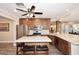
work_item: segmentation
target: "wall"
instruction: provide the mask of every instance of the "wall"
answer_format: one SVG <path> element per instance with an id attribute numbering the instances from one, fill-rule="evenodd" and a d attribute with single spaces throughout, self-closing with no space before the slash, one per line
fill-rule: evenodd
<path id="1" fill-rule="evenodd" d="M 0 23 L 9 23 L 9 31 L 5 32 L 0 32 L 0 41 L 9 41 L 7 40 L 11 41 L 9 40 L 15 40 L 16 39 L 16 35 L 15 32 L 16 34 L 15 29 L 16 31 L 15 22 L 14 21 L 2 18 L 0 18 Z"/>

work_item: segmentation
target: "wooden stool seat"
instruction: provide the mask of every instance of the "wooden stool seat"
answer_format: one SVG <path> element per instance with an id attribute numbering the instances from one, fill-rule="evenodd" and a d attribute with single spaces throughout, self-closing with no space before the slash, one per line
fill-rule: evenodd
<path id="1" fill-rule="evenodd" d="M 24 48 L 22 50 L 24 55 L 28 52 L 33 52 L 30 54 L 35 54 L 35 46 L 26 45 L 22 47 Z"/>
<path id="2" fill-rule="evenodd" d="M 44 54 L 48 55 L 48 49 L 47 45 L 43 45 L 43 46 L 38 45 L 36 48 L 36 54 Z M 42 50 L 42 53 L 39 53 L 37 52 L 41 52 Z"/>
<path id="3" fill-rule="evenodd" d="M 35 46 L 31 46 L 25 45 L 27 46 L 24 46 L 22 50 L 25 51 L 34 51 L 35 50 Z"/>
<path id="4" fill-rule="evenodd" d="M 36 47 L 36 51 L 48 51 L 48 47 L 46 45 L 40 46 L 40 45 Z"/>

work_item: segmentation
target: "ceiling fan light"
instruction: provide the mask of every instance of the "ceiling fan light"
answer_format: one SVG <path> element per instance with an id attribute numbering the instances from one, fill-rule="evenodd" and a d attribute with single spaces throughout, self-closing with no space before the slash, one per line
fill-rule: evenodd
<path id="1" fill-rule="evenodd" d="M 35 15 L 31 16 L 34 17 L 35 17 Z"/>
<path id="2" fill-rule="evenodd" d="M 33 15 L 34 14 L 29 15 L 32 17 Z"/>
<path id="3" fill-rule="evenodd" d="M 31 15 L 27 14 L 28 17 Z"/>

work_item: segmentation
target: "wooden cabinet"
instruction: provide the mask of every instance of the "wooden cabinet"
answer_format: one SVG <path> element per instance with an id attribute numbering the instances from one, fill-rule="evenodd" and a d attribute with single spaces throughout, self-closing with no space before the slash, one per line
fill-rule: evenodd
<path id="1" fill-rule="evenodd" d="M 56 32 L 61 32 L 61 21 L 56 21 Z"/>
<path id="2" fill-rule="evenodd" d="M 60 38 L 55 36 L 55 41 L 54 39 L 55 45 L 55 47 L 63 53 L 63 54 L 68 55 L 69 53 L 69 49 L 68 42 Z"/>
<path id="3" fill-rule="evenodd" d="M 22 25 L 16 25 L 16 39 L 20 38 L 20 37 L 24 36 L 24 31 L 23 33 L 24 26 Z"/>
<path id="4" fill-rule="evenodd" d="M 20 18 L 19 20 L 19 24 L 22 25 L 26 25 L 30 28 L 34 27 L 32 26 L 40 25 L 44 28 L 42 29 L 49 30 L 50 30 L 50 26 L 51 22 L 50 24 L 50 18 Z"/>

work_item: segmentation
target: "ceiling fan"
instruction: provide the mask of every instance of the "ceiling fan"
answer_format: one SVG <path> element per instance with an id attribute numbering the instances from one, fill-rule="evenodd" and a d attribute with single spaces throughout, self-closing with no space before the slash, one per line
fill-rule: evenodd
<path id="1" fill-rule="evenodd" d="M 40 12 L 35 12 L 35 8 L 36 8 L 33 4 L 30 9 L 29 7 L 27 10 L 19 9 L 21 8 L 17 8 L 15 9 L 23 12 L 24 12 L 26 13 L 21 16 L 27 16 L 27 15 L 31 16 L 32 14 L 32 17 L 35 17 L 35 15 L 42 15 L 44 13 Z"/>

